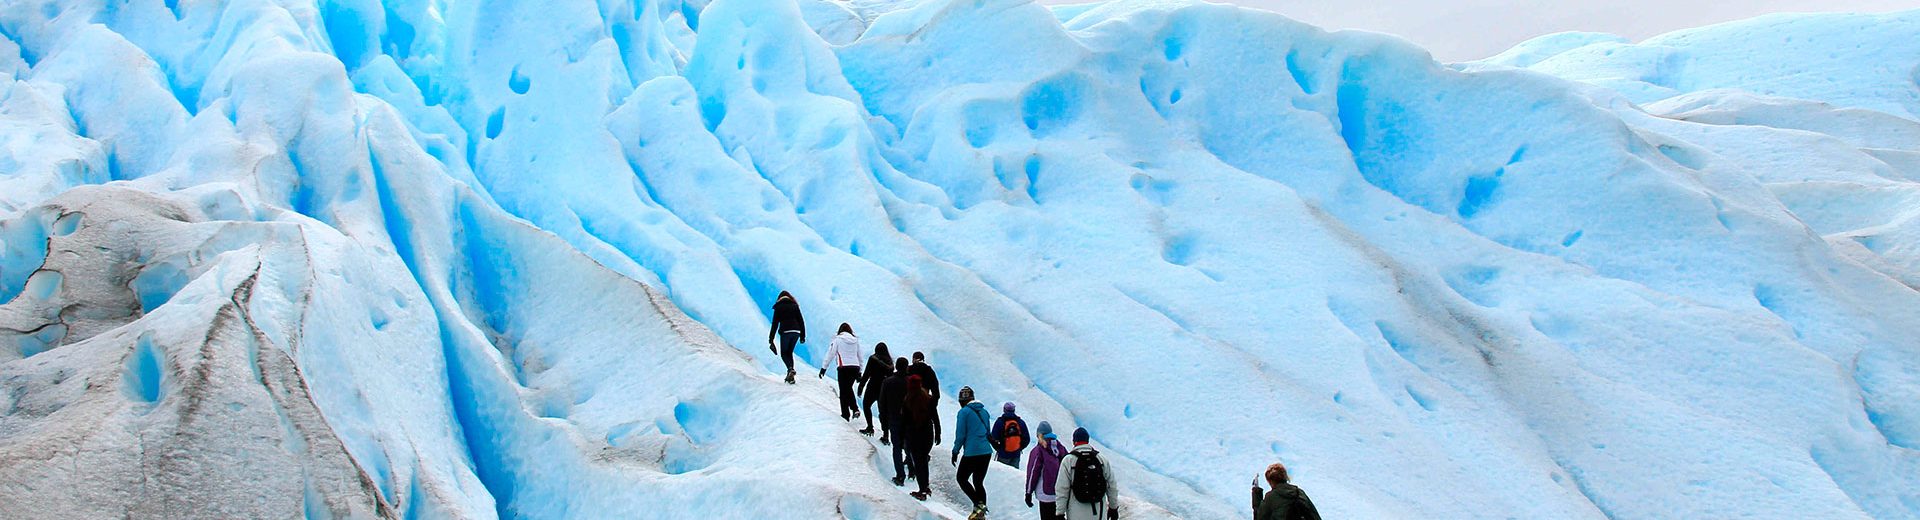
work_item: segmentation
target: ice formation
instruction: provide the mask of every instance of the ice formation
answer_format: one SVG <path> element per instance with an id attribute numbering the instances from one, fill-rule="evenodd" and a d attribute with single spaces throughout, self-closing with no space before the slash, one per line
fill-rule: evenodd
<path id="1" fill-rule="evenodd" d="M 935 499 L 918 503 L 892 485 L 889 455 L 839 419 L 829 380 L 782 384 L 764 339 L 773 294 L 793 291 L 815 328 L 850 321 L 866 339 L 928 354 L 949 397 L 963 384 L 1064 431 L 1083 425 L 1114 462 L 1125 518 L 1246 516 L 1246 481 L 1280 459 L 1330 518 L 1907 518 L 1920 513 L 1920 14 L 1771 16 L 1631 42 L 1603 34 L 1552 34 L 1483 61 L 1445 65 L 1393 36 L 1320 30 L 1271 13 L 1185 1 L 1129 0 L 1049 8 L 1023 0 L 682 0 L 514 2 L 331 0 L 11 0 L 0 12 L 0 335 L 0 510 L 36 517 L 950 518 L 965 502 L 937 454 Z M 1017 473 L 996 467 L 988 479 L 992 517 L 1025 515 Z M 799 352 L 815 364 L 825 341 Z"/>

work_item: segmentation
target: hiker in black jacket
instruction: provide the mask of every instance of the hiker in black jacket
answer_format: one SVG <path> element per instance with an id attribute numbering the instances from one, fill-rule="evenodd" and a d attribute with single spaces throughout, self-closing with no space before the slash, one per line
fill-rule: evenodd
<path id="1" fill-rule="evenodd" d="M 933 414 L 936 419 L 939 415 L 937 407 L 940 395 L 940 388 L 937 375 L 932 367 L 925 362 L 925 355 L 921 352 L 914 352 L 912 356 L 913 364 L 909 369 L 909 376 L 919 376 L 925 389 L 930 392 L 932 399 Z M 933 433 L 933 445 L 938 445 L 942 443 L 941 433 L 937 427 Z"/>
<path id="2" fill-rule="evenodd" d="M 795 384 L 795 370 L 792 356 L 797 343 L 806 343 L 806 331 L 804 319 L 795 299 L 790 293 L 782 290 L 772 307 L 773 313 L 768 342 L 770 350 L 776 350 L 787 368 L 785 381 L 789 384 Z M 776 336 L 780 341 L 777 351 L 774 342 Z"/>
<path id="3" fill-rule="evenodd" d="M 894 482 L 896 486 L 902 486 L 909 472 L 906 467 L 911 458 L 908 452 L 910 447 L 903 425 L 905 421 L 903 404 L 906 396 L 909 361 L 905 358 L 896 358 L 891 373 L 881 384 L 880 407 L 879 411 L 882 424 L 893 433 L 892 454 L 896 475 Z"/>
<path id="4" fill-rule="evenodd" d="M 856 393 L 862 396 L 862 409 L 866 416 L 867 426 L 861 433 L 868 436 L 874 433 L 874 404 L 879 400 L 884 380 L 892 374 L 892 361 L 885 341 L 876 344 L 874 353 L 867 359 L 866 367 L 859 378 Z M 882 419 L 881 424 L 881 440 L 882 445 L 890 443 L 890 426 Z"/>
<path id="5" fill-rule="evenodd" d="M 879 399 L 879 387 L 893 372 L 893 357 L 887 354 L 887 342 L 874 343 L 874 355 L 866 356 L 866 370 L 860 370 L 860 378 L 854 387 L 854 393 L 860 396 L 860 411 L 866 414 L 866 430 L 860 430 L 860 436 L 872 436 L 874 432 L 874 405 Z M 879 424 L 879 443 L 887 443 L 887 432 L 891 432 L 891 428 L 887 428 L 887 422 L 883 419 Z"/>
<path id="6" fill-rule="evenodd" d="M 899 430 L 905 441 L 897 444 L 906 444 L 913 476 L 918 483 L 918 491 L 910 494 L 917 500 L 925 501 L 930 495 L 929 472 L 931 443 L 940 428 L 938 417 L 933 412 L 933 399 L 918 376 L 909 375 L 906 380 L 902 409 L 902 419 Z"/>
<path id="7" fill-rule="evenodd" d="M 1255 520 L 1321 520 L 1317 510 L 1304 491 L 1291 484 L 1286 468 L 1280 462 L 1270 465 L 1264 475 L 1272 490 L 1265 493 L 1263 498 L 1257 483 L 1253 488 Z"/>

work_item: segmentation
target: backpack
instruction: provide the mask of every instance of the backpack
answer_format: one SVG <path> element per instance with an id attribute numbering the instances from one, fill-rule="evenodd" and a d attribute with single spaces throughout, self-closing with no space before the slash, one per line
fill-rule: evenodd
<path id="1" fill-rule="evenodd" d="M 1071 483 L 1071 494 L 1076 502 L 1091 504 L 1103 502 L 1107 494 L 1108 486 L 1103 460 L 1098 456 L 1100 452 L 1090 449 L 1086 453 L 1075 454 L 1076 460 L 1073 470 L 1074 482 Z"/>
<path id="2" fill-rule="evenodd" d="M 1320 516 L 1317 511 L 1317 509 L 1303 490 L 1299 494 L 1291 516 L 1293 520 L 1320 520 Z"/>
<path id="3" fill-rule="evenodd" d="M 1020 428 L 1020 424 L 1018 420 L 1010 417 L 1004 420 L 1002 431 L 1002 452 L 1019 453 L 1024 446 L 1024 431 Z"/>

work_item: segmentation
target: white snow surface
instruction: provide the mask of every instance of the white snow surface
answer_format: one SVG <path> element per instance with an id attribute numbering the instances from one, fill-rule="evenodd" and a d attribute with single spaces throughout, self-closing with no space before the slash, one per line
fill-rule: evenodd
<path id="1" fill-rule="evenodd" d="M 929 354 L 950 414 L 960 385 L 1064 432 L 1084 426 L 1114 465 L 1125 519 L 1247 516 L 1246 483 L 1269 463 L 1284 460 L 1327 518 L 1920 518 L 1920 11 L 1882 15 L 1775 15 L 1632 42 L 1603 34 L 1552 35 L 1481 62 L 1444 65 L 1393 36 L 1320 30 L 1271 13 L 1186 1 L 1128 0 L 1049 8 L 1021 0 L 682 0 L 511 2 L 376 0 L 12 0 L 0 8 L 0 371 L 0 517 L 956 518 L 964 501 L 937 446 L 934 499 L 917 503 L 892 485 L 889 453 L 839 418 L 831 381 L 812 378 L 834 324 L 851 322 L 863 340 Z M 782 384 L 765 342 L 770 303 L 781 289 L 795 294 L 812 327 L 798 386 Z M 993 518 L 1025 516 L 1018 472 L 996 465 L 987 478 Z"/>

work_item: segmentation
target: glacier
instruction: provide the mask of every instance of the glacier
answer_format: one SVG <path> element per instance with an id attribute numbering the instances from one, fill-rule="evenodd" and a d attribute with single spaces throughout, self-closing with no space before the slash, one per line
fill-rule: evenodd
<path id="1" fill-rule="evenodd" d="M 1444 64 L 1395 36 L 1319 29 L 1269 12 L 1182 0 L 1123 0 L 1049 7 L 1022 0 L 621 0 L 533 2 L 430 0 L 9 0 L 0 10 L 0 344 L 0 517 L 707 518 L 958 518 L 964 502 L 947 464 L 934 463 L 934 498 L 922 504 L 891 485 L 888 453 L 839 418 L 831 380 L 784 385 L 763 339 L 774 294 L 791 290 L 817 328 L 845 321 L 898 353 L 926 351 L 949 397 L 962 385 L 1064 431 L 1085 426 L 1115 467 L 1124 519 L 1245 517 L 1246 481 L 1277 460 L 1332 518 L 1920 518 L 1920 13 L 1773 15 L 1634 41 L 1597 33 L 1549 34 L 1482 61 Z M 987 475 L 992 517 L 1025 516 L 1017 473 L 996 467 Z M 796 357 L 817 364 L 825 344 L 802 345 Z"/>

